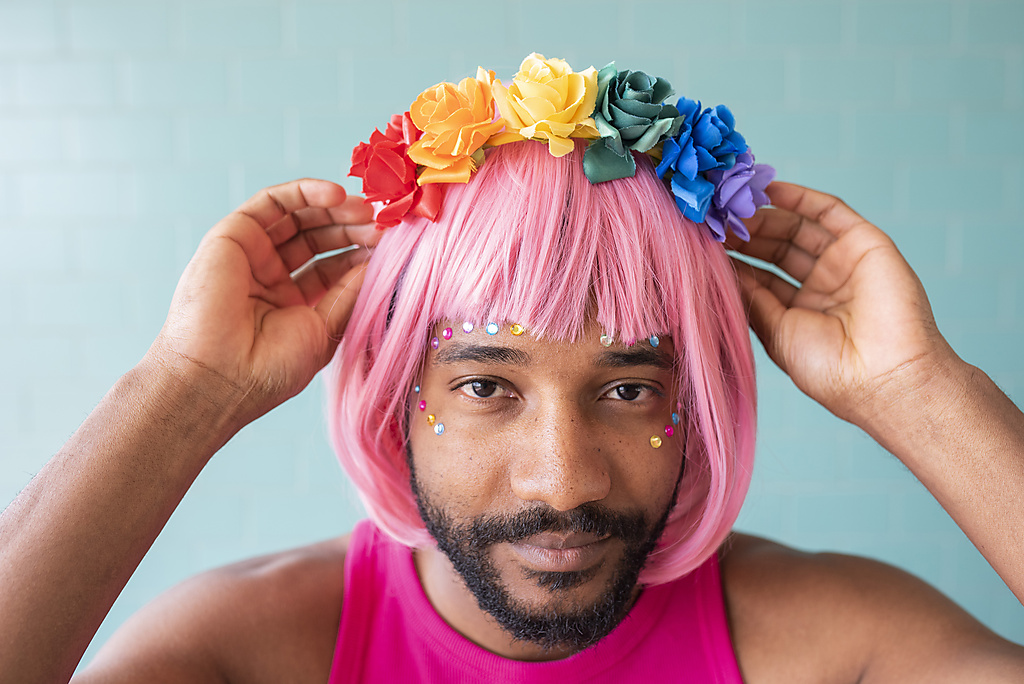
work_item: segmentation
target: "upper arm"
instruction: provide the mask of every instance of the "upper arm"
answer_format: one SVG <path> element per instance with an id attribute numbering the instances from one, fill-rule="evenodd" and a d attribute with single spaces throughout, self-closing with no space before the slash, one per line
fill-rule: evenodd
<path id="1" fill-rule="evenodd" d="M 72 681 L 76 684 L 112 684 L 131 682 L 221 684 L 233 682 L 327 681 L 341 612 L 344 558 L 348 540 L 344 538 L 302 549 L 235 564 L 199 575 L 167 591 L 126 621 L 97 654 L 90 666 Z"/>
<path id="2" fill-rule="evenodd" d="M 878 682 L 1018 682 L 1024 680 L 1024 648 L 1001 639 L 932 587 L 905 572 L 876 561 L 837 554 L 804 554 L 767 541 L 738 536 L 734 548 L 723 555 L 723 571 L 730 622 L 740 665 L 748 681 Z"/>

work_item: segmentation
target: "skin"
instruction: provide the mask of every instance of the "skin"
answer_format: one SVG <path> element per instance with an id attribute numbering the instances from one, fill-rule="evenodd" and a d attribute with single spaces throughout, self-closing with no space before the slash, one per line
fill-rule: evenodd
<path id="1" fill-rule="evenodd" d="M 203 241 L 180 283 L 162 333 L 141 363 L 116 385 L 71 439 L 0 517 L 0 671 L 20 682 L 67 682 L 98 624 L 202 467 L 237 430 L 300 391 L 329 359 L 342 336 L 362 275 L 362 248 L 296 272 L 316 254 L 351 244 L 373 244 L 368 209 L 333 183 L 306 180 L 266 189 L 218 224 Z M 778 365 L 829 411 L 862 427 L 919 476 L 1021 600 L 1024 599 L 1024 417 L 981 371 L 961 361 L 938 334 L 922 286 L 885 235 L 836 198 L 776 182 L 768 189 L 775 208 L 763 209 L 748 223 L 753 238 L 742 250 L 771 260 L 804 284 L 798 291 L 772 276 L 738 267 L 752 326 Z M 750 682 L 1020 682 L 1024 678 L 1024 649 L 1001 640 L 920 581 L 881 563 L 830 554 L 805 555 L 763 540 L 735 535 L 721 551 L 729 623 L 744 679 Z M 344 588 L 341 573 L 347 537 L 205 573 L 158 598 L 119 630 L 77 682 L 281 682 L 327 681 Z M 544 440 L 546 435 L 576 435 L 557 449 L 538 446 L 541 467 L 499 450 L 504 476 L 466 473 L 489 501 L 518 507 L 521 497 L 574 500 L 604 496 L 616 507 L 667 490 L 623 461 L 620 450 L 644 435 L 606 436 L 613 447 L 598 456 L 584 426 L 597 410 L 585 351 L 571 362 L 518 379 L 515 408 L 497 417 L 525 440 Z M 424 583 L 440 614 L 467 620 L 466 635 L 499 650 L 504 646 L 467 606 L 450 571 L 431 554 L 418 554 Z M 425 434 L 428 445 L 418 453 L 430 488 L 441 490 L 429 439 L 459 438 L 459 431 L 473 429 L 473 417 L 450 422 L 455 433 L 439 438 Z M 429 399 L 459 416 L 460 408 L 449 395 Z M 462 514 L 472 514 L 476 504 L 452 498 Z M 518 583 L 515 572 L 504 565 L 503 577 Z"/>
<path id="2" fill-rule="evenodd" d="M 514 336 L 507 328 L 492 336 L 482 332 L 459 336 L 428 353 L 420 383 L 427 410 L 420 412 L 413 397 L 409 435 L 419 486 L 434 501 L 445 502 L 445 509 L 456 522 L 468 522 L 475 516 L 522 511 L 529 505 L 543 505 L 566 512 L 593 501 L 615 511 L 643 511 L 649 521 L 657 520 L 668 507 L 683 463 L 681 437 L 665 438 L 664 427 L 670 423 L 676 394 L 671 371 L 674 349 L 667 337 L 656 351 L 646 341 L 633 347 L 651 360 L 624 366 L 608 364 L 631 351 L 624 345 L 601 346 L 599 325 L 591 321 L 580 341 L 545 341 L 528 334 Z M 482 612 L 444 554 L 432 547 L 416 551 L 417 566 L 426 594 L 448 623 L 483 647 L 507 657 L 525 660 L 557 659 L 572 654 L 561 649 L 546 651 L 533 644 L 513 641 L 488 614 Z M 624 548 L 616 538 L 601 542 L 574 534 L 570 543 L 599 548 L 596 558 L 573 570 L 600 568 L 591 580 L 567 592 L 552 592 L 537 586 L 523 571 L 550 570 L 522 556 L 506 542 L 492 547 L 490 556 L 508 590 L 531 609 L 548 604 L 584 606 L 598 601 Z M 445 433 L 438 437 L 424 416 L 429 412 L 445 423 Z M 651 435 L 664 436 L 662 448 L 650 447 Z M 493 350 L 482 359 L 464 358 L 479 350 Z M 550 546 L 554 540 L 535 540 L 530 546 Z M 437 330 L 454 325 L 458 322 L 443 322 Z M 495 350 L 508 350 L 501 359 Z"/>

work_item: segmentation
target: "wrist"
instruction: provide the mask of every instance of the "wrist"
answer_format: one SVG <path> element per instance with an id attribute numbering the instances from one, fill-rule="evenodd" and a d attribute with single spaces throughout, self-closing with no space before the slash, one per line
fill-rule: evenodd
<path id="1" fill-rule="evenodd" d="M 960 418 L 970 413 L 970 406 L 975 398 L 974 386 L 979 376 L 988 378 L 979 369 L 963 361 L 948 345 L 944 350 L 917 360 L 894 372 L 875 395 L 875 405 L 867 412 L 868 417 L 861 425 L 875 440 L 909 466 L 916 457 L 925 457 L 930 443 L 948 441 L 948 431 L 960 429 Z"/>
<path id="2" fill-rule="evenodd" d="M 239 418 L 240 408 L 245 394 L 244 390 L 217 373 L 187 359 L 168 359 L 155 353 L 151 350 L 142 361 L 122 377 L 118 385 L 132 395 L 135 410 L 147 419 L 159 425 L 161 432 L 171 439 L 180 440 L 183 446 L 208 459 L 236 433 L 244 426 L 245 422 Z"/>

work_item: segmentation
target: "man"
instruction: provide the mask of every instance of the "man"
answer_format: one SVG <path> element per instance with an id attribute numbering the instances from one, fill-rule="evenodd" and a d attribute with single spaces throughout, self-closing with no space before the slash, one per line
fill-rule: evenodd
<path id="1" fill-rule="evenodd" d="M 206 461 L 240 428 L 300 391 L 330 359 L 351 315 L 364 275 L 365 247 L 309 264 L 315 253 L 377 242 L 366 206 L 329 182 L 304 180 L 264 190 L 212 229 L 181 279 L 166 325 L 143 362 L 123 377 L 63 449 L 0 518 L 3 650 L 0 671 L 18 682 L 66 681 L 112 602 Z M 564 635 L 552 643 L 517 632 L 487 609 L 457 553 L 464 522 L 518 512 L 491 508 L 516 499 L 519 510 L 546 511 L 555 532 L 528 531 L 519 541 L 496 541 L 476 566 L 492 569 L 527 624 L 548 609 L 564 618 L 598 602 L 621 560 L 642 553 L 621 540 L 651 537 L 675 499 L 686 448 L 635 447 L 673 408 L 656 395 L 673 380 L 661 364 L 635 357 L 622 361 L 610 386 L 596 383 L 606 350 L 627 354 L 636 344 L 595 339 L 600 328 L 591 325 L 576 343 L 501 331 L 472 345 L 505 350 L 496 355 L 444 359 L 444 346 L 415 353 L 423 361 L 422 401 L 439 407 L 432 425 L 409 404 L 408 456 L 420 509 L 439 546 L 421 546 L 413 556 L 419 583 L 436 615 L 468 642 L 511 660 L 561 659 L 577 650 Z M 837 199 L 781 182 L 769 190 L 775 209 L 763 210 L 748 223 L 753 240 L 742 251 L 772 261 L 805 284 L 800 291 L 769 274 L 736 268 L 752 325 L 771 356 L 802 389 L 835 413 L 865 428 L 924 482 L 1020 598 L 1024 598 L 1024 514 L 1017 502 L 1024 487 L 1024 417 L 984 374 L 959 360 L 935 329 L 924 291 L 891 242 Z M 1020 681 L 1024 673 L 1024 649 L 1001 640 L 920 581 L 872 561 L 829 555 L 804 555 L 765 541 L 735 534 L 721 547 L 721 578 L 732 648 L 744 681 Z M 351 541 L 347 537 L 214 571 L 172 589 L 127 623 L 76 682 L 233 682 L 328 681 L 333 661 L 362 655 L 336 639 L 351 598 L 342 572 Z M 628 521 L 593 532 L 558 532 L 607 499 L 610 511 L 638 511 L 640 534 L 632 535 Z M 650 591 L 632 584 L 600 634 L 623 623 Z M 486 450 L 466 437 L 489 420 L 512 430 Z M 596 411 L 611 411 L 598 423 L 605 448 L 585 429 Z M 544 410 L 529 416 L 532 382 Z M 501 480 L 475 461 L 495 457 Z M 452 433 L 438 434 L 436 417 L 446 415 Z M 512 356 L 531 360 L 508 371 Z M 472 367 L 449 378 L 458 362 Z M 465 440 L 441 449 L 445 437 Z M 535 416 L 536 431 L 522 429 Z"/>

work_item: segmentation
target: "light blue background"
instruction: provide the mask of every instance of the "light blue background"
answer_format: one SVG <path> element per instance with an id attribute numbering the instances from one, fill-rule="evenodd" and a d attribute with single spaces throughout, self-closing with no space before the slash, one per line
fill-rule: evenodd
<path id="1" fill-rule="evenodd" d="M 927 286 L 941 330 L 965 359 L 982 367 L 1018 402 L 1024 389 L 1024 280 L 1021 275 L 1024 130 L 1024 3 L 1015 0 L 660 2 L 314 2 L 310 0 L 117 2 L 35 1 L 0 3 L 0 378 L 0 504 L 8 503 L 77 426 L 116 378 L 140 358 L 159 329 L 178 276 L 205 230 L 260 187 L 306 175 L 343 180 L 351 148 L 432 83 L 470 76 L 481 63 L 508 79 L 531 50 L 566 58 L 578 69 L 611 61 L 665 76 L 685 95 L 730 106 L 761 160 L 775 164 L 781 177 L 836 193 L 891 233 Z M 881 558 L 925 577 L 1001 634 L 1024 643 L 1024 609 L 912 475 L 855 428 L 839 422 L 794 389 L 761 354 L 760 460 L 739 527 L 808 549 L 834 549 Z M 101 641 L 130 613 L 168 586 L 207 567 L 343 533 L 361 512 L 326 443 L 318 383 L 237 436 L 202 474 L 113 609 L 97 640 Z"/>

